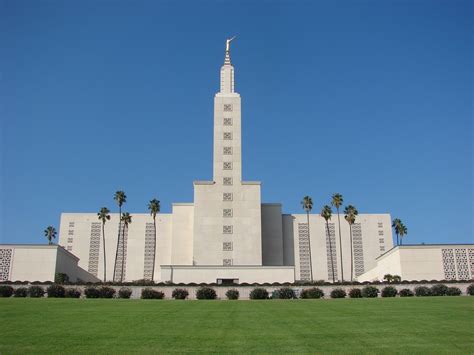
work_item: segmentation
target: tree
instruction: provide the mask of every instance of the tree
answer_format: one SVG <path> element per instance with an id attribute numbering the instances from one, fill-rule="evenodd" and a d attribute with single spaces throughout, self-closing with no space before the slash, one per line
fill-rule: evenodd
<path id="1" fill-rule="evenodd" d="M 391 283 L 393 280 L 393 276 L 390 274 L 385 274 L 383 278 L 387 283 Z"/>
<path id="2" fill-rule="evenodd" d="M 335 281 L 335 275 L 333 259 L 332 247 L 331 236 L 329 228 L 329 220 L 331 219 L 332 213 L 331 207 L 327 205 L 324 205 L 321 211 L 321 217 L 325 218 L 326 223 L 327 231 L 329 242 L 330 259 L 331 263 L 332 278 L 333 284 Z"/>
<path id="3" fill-rule="evenodd" d="M 407 227 L 402 223 L 401 223 L 399 232 L 400 238 L 400 245 L 402 245 L 403 238 L 407 235 Z"/>
<path id="4" fill-rule="evenodd" d="M 49 246 L 53 244 L 53 239 L 55 239 L 57 234 L 56 229 L 52 226 L 48 226 L 44 231 L 45 237 L 47 238 Z"/>
<path id="5" fill-rule="evenodd" d="M 313 202 L 311 197 L 307 196 L 305 196 L 301 202 L 303 208 L 306 212 L 307 216 L 308 238 L 309 253 L 310 271 L 310 280 L 313 281 L 312 264 L 312 256 L 310 232 L 309 214 L 311 211 L 313 207 Z"/>
<path id="6" fill-rule="evenodd" d="M 154 278 L 154 275 L 156 256 L 157 232 L 156 223 L 156 216 L 160 211 L 160 201 L 156 199 L 152 199 L 149 203 L 148 206 L 149 211 L 150 209 L 150 214 L 153 218 L 154 230 L 154 235 L 153 256 L 153 262 L 151 279 L 153 282 Z"/>
<path id="7" fill-rule="evenodd" d="M 352 225 L 355 223 L 356 217 L 358 214 L 357 210 L 353 205 L 349 205 L 345 207 L 344 213 L 345 215 L 345 219 L 348 223 L 350 227 L 350 240 L 351 260 L 351 281 L 353 281 L 353 277 L 354 273 L 353 271 L 354 267 L 353 256 L 353 242 L 352 229 Z"/>
<path id="8" fill-rule="evenodd" d="M 98 218 L 98 219 L 102 221 L 102 229 L 103 245 L 103 249 L 104 269 L 104 277 L 103 281 L 106 282 L 106 254 L 105 233 L 105 224 L 107 220 L 110 220 L 110 214 L 109 216 L 110 210 L 106 207 L 102 207 L 98 213 L 97 212 Z"/>
<path id="9" fill-rule="evenodd" d="M 126 201 L 126 196 L 124 191 L 117 191 L 114 195 L 114 199 L 119 207 L 119 219 L 118 236 L 117 240 L 116 253 L 114 267 L 113 277 L 113 281 L 115 281 L 115 277 L 117 264 L 117 260 L 118 256 L 120 239 L 121 226 L 121 222 L 122 212 L 121 213 L 122 206 Z"/>
<path id="10" fill-rule="evenodd" d="M 400 219 L 399 218 L 395 218 L 392 222 L 392 228 L 394 228 L 396 236 L 397 236 L 397 241 L 396 245 L 398 246 L 399 244 L 399 238 L 400 228 L 402 223 Z"/>
<path id="11" fill-rule="evenodd" d="M 340 193 L 335 193 L 334 195 L 333 193 L 331 204 L 336 208 L 337 212 L 338 221 L 339 239 L 340 254 L 341 266 L 341 278 L 342 282 L 344 281 L 343 264 L 343 259 L 342 242 L 341 233 L 340 216 L 339 209 L 342 205 L 343 201 L 343 197 Z"/>
<path id="12" fill-rule="evenodd" d="M 130 214 L 126 212 L 122 214 L 121 220 L 123 224 L 122 239 L 123 242 L 122 247 L 122 258 L 121 273 L 121 277 L 120 282 L 123 282 L 124 272 L 124 267 L 125 259 L 124 261 L 125 253 L 125 242 L 124 235 L 125 237 L 125 232 L 128 228 L 129 224 L 132 222 L 132 218 Z"/>

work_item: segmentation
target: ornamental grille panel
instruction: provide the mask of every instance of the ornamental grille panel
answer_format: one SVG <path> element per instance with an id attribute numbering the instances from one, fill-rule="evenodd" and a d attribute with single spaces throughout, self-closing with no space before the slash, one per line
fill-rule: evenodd
<path id="1" fill-rule="evenodd" d="M 232 209 L 223 209 L 223 217 L 232 217 Z"/>
<path id="2" fill-rule="evenodd" d="M 128 228 L 124 229 L 123 222 L 119 225 L 121 226 L 119 234 L 118 254 L 117 254 L 115 262 L 115 266 L 114 281 L 126 280 L 126 270 L 127 256 L 128 234 Z M 122 267 L 123 269 L 123 279 L 122 276 Z"/>
<path id="3" fill-rule="evenodd" d="M 232 147 L 223 147 L 223 154 L 226 155 L 232 155 Z"/>
<path id="4" fill-rule="evenodd" d="M 384 239 L 383 238 L 379 238 L 379 243 L 384 243 Z"/>
<path id="5" fill-rule="evenodd" d="M 328 229 L 325 225 L 326 248 L 327 263 L 328 277 L 329 280 L 332 280 L 333 276 L 332 272 L 334 269 L 334 280 L 338 280 L 337 257 L 336 245 L 335 230 L 335 223 L 329 223 L 329 231 L 330 235 L 328 235 Z M 332 254 L 332 259 L 331 258 Z"/>
<path id="6" fill-rule="evenodd" d="M 223 169 L 226 170 L 232 170 L 232 162 L 223 162 Z"/>
<path id="7" fill-rule="evenodd" d="M 147 221 L 145 228 L 145 237 L 144 260 L 144 279 L 151 280 L 153 271 L 153 261 L 155 257 L 156 246 L 155 245 L 155 234 L 154 223 L 148 223 Z"/>
<path id="8" fill-rule="evenodd" d="M 0 249 L 0 281 L 5 281 L 9 280 L 10 276 L 10 272 L 11 266 L 13 249 Z"/>
<path id="9" fill-rule="evenodd" d="M 309 231 L 307 223 L 298 223 L 299 250 L 300 268 L 300 280 L 310 280 L 311 278 L 310 262 Z"/>
<path id="10" fill-rule="evenodd" d="M 68 233 L 68 235 L 74 235 L 74 230 L 69 230 Z"/>
<path id="11" fill-rule="evenodd" d="M 442 249 L 442 256 L 443 264 L 444 276 L 445 280 L 452 280 L 456 279 L 456 271 L 455 264 L 454 253 L 453 249 Z"/>
<path id="12" fill-rule="evenodd" d="M 232 234 L 233 230 L 232 226 L 230 225 L 224 225 L 223 228 L 223 234 Z"/>
<path id="13" fill-rule="evenodd" d="M 223 122 L 224 126 L 232 126 L 232 118 L 224 118 L 224 121 Z"/>
<path id="14" fill-rule="evenodd" d="M 232 110 L 232 104 L 224 104 L 224 111 L 227 112 L 231 112 Z"/>
<path id="15" fill-rule="evenodd" d="M 223 242 L 223 250 L 226 251 L 232 251 L 233 249 L 232 242 Z"/>
<path id="16" fill-rule="evenodd" d="M 457 279 L 462 280 L 468 280 L 470 279 L 468 262 L 468 258 L 467 249 L 460 249 L 456 248 L 455 251 L 456 263 L 457 275 Z"/>
<path id="17" fill-rule="evenodd" d="M 226 140 L 232 140 L 232 133 L 230 132 L 224 132 L 223 135 L 223 139 Z"/>
<path id="18" fill-rule="evenodd" d="M 98 271 L 99 258 L 100 248 L 101 226 L 101 222 L 91 222 L 90 240 L 89 253 L 88 271 L 92 274 L 97 277 Z"/>
<path id="19" fill-rule="evenodd" d="M 383 228 L 383 223 L 379 222 L 378 223 L 378 228 Z"/>
<path id="20" fill-rule="evenodd" d="M 69 228 L 74 228 L 75 224 L 75 222 L 69 222 Z"/>
<path id="21" fill-rule="evenodd" d="M 230 185 L 234 184 L 232 182 L 232 178 L 230 177 L 224 177 L 223 180 L 223 184 L 226 185 Z"/>
<path id="22" fill-rule="evenodd" d="M 233 264 L 233 260 L 231 259 L 223 259 L 223 266 L 232 266 Z"/>
<path id="23" fill-rule="evenodd" d="M 233 197 L 232 193 L 223 193 L 223 201 L 232 201 Z"/>
<path id="24" fill-rule="evenodd" d="M 354 223 L 352 227 L 353 241 L 354 266 L 354 272 L 356 277 L 364 273 L 365 272 L 364 259 L 363 245 L 361 223 Z"/>
<path id="25" fill-rule="evenodd" d="M 469 258 L 470 270 L 472 276 L 474 277 L 474 249 L 470 248 L 472 249 L 468 249 Z"/>
<path id="26" fill-rule="evenodd" d="M 73 238 L 68 238 L 67 241 L 67 243 L 73 243 Z"/>

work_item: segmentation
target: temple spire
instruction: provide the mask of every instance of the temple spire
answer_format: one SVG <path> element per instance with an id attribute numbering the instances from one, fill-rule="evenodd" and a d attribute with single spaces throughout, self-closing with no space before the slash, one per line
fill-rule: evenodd
<path id="1" fill-rule="evenodd" d="M 220 84 L 220 93 L 227 94 L 234 93 L 234 69 L 231 63 L 230 54 L 230 43 L 236 38 L 235 36 L 226 40 L 226 48 L 224 65 L 221 67 Z"/>
<path id="2" fill-rule="evenodd" d="M 232 38 L 226 40 L 226 47 L 225 58 L 224 65 L 231 65 L 230 52 L 230 45 L 231 41 L 233 41 L 236 37 L 237 36 L 233 36 Z"/>

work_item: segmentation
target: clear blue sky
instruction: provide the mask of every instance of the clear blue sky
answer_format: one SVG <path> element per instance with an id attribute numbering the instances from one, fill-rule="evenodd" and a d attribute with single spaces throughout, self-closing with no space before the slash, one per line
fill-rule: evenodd
<path id="1" fill-rule="evenodd" d="M 50 224 L 59 227 L 60 212 L 95 212 L 104 205 L 115 211 L 113 193 L 121 188 L 129 195 L 125 209 L 133 213 L 146 212 L 147 201 L 155 197 L 161 200 L 163 212 L 171 212 L 171 203 L 193 201 L 193 180 L 212 179 L 213 95 L 218 91 L 220 67 L 223 63 L 226 36 L 239 35 L 233 44 L 232 59 L 236 69 L 236 89 L 243 97 L 243 179 L 262 181 L 263 202 L 282 202 L 285 213 L 301 213 L 300 201 L 304 195 L 312 195 L 317 212 L 329 200 L 332 193 L 339 192 L 362 213 L 388 213 L 403 220 L 408 228 L 407 243 L 450 243 L 473 242 L 473 22 L 473 1 L 257 1 L 166 2 L 152 1 L 12 1 L 0 0 L 1 230 L 1 243 L 44 243 L 43 229 Z"/>

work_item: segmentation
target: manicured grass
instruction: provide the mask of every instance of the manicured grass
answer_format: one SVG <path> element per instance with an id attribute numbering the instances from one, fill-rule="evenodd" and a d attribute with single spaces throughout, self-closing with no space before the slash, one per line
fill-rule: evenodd
<path id="1" fill-rule="evenodd" d="M 319 352 L 384 353 L 390 352 L 409 353 L 474 353 L 474 297 L 425 297 L 421 298 L 310 300 L 222 301 L 127 300 L 47 299 L 0 299 L 0 354 L 25 353 L 147 353 L 192 352 L 211 353 L 315 353 Z"/>

